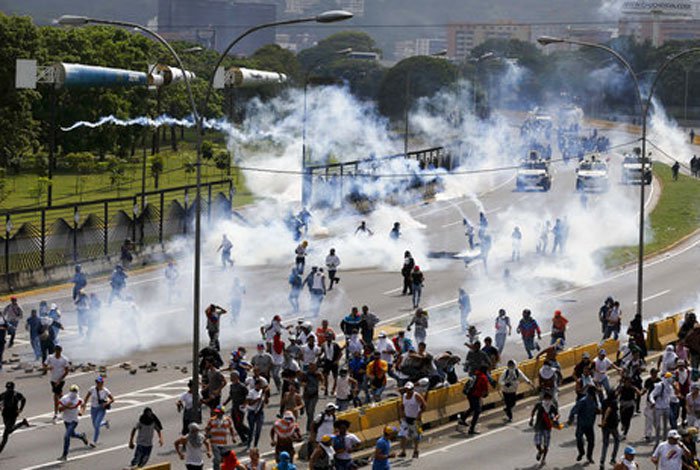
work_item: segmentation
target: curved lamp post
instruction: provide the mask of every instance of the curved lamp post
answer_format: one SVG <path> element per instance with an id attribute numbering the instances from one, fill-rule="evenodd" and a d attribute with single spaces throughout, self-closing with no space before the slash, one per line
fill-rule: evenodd
<path id="1" fill-rule="evenodd" d="M 193 306 L 192 380 L 195 391 L 199 389 L 199 355 L 200 333 L 199 323 L 201 296 L 201 166 L 202 162 L 201 147 L 203 135 L 203 120 L 208 108 L 208 103 L 213 89 L 215 73 L 231 49 L 243 39 L 249 35 L 262 29 L 279 26 L 311 22 L 330 23 L 347 20 L 353 17 L 352 13 L 341 10 L 331 10 L 312 17 L 272 22 L 258 25 L 250 28 L 234 39 L 226 48 L 219 58 L 211 73 L 204 101 L 201 108 L 202 112 L 198 112 L 192 92 L 189 77 L 184 77 L 197 134 L 195 230 Z M 168 49 L 180 69 L 185 70 L 182 61 L 170 44 L 156 32 L 139 24 L 122 21 L 95 19 L 83 16 L 65 15 L 56 20 L 59 25 L 72 26 L 82 26 L 90 24 L 99 24 L 117 26 L 137 29 L 151 36 Z M 193 410 L 197 420 L 201 422 L 199 396 L 196 392 L 193 396 Z"/>
<path id="2" fill-rule="evenodd" d="M 552 44 L 570 44 L 602 50 L 611 55 L 627 70 L 634 84 L 636 100 L 639 109 L 641 124 L 641 158 L 646 158 L 647 119 L 655 90 L 664 71 L 675 61 L 689 54 L 700 52 L 700 47 L 691 48 L 672 55 L 659 67 L 646 98 L 643 98 L 637 75 L 627 60 L 615 50 L 606 45 L 556 37 L 544 36 L 537 39 L 541 45 L 546 46 Z M 640 185 L 639 214 L 638 254 L 637 265 L 637 303 L 636 314 L 643 316 L 643 279 L 644 257 L 644 243 L 645 235 L 644 231 L 645 217 L 645 185 L 642 180 Z"/>

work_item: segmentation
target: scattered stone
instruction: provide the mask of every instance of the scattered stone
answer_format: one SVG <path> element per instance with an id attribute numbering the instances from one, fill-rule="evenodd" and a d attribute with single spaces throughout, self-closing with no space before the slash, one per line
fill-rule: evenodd
<path id="1" fill-rule="evenodd" d="M 18 363 L 20 362 L 20 358 L 18 357 L 13 357 L 16 355 L 12 355 L 14 356 L 10 358 L 8 362 L 11 363 Z"/>
<path id="2" fill-rule="evenodd" d="M 188 371 L 187 367 L 184 367 L 184 366 L 180 369 L 183 374 L 187 374 L 188 372 Z"/>
<path id="3" fill-rule="evenodd" d="M 132 375 L 136 375 L 137 371 L 137 369 L 130 369 L 129 373 Z"/>
<path id="4" fill-rule="evenodd" d="M 142 364 L 137 367 L 140 369 L 145 369 L 149 367 L 149 365 L 147 364 Z"/>

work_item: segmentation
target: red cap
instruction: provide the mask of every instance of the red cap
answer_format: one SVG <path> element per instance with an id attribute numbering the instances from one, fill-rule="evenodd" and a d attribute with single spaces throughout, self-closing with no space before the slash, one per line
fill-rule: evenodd
<path id="1" fill-rule="evenodd" d="M 562 312 L 560 310 L 556 310 L 554 313 L 555 316 L 561 316 Z"/>
<path id="2" fill-rule="evenodd" d="M 415 265 L 417 266 L 414 266 L 414 269 L 415 271 L 419 271 L 420 270 L 419 266 Z"/>

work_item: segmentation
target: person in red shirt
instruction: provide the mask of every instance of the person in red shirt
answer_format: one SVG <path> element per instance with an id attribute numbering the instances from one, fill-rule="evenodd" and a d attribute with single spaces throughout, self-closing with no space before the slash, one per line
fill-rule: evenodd
<path id="1" fill-rule="evenodd" d="M 221 470 L 243 470 L 247 467 L 240 463 L 234 450 L 228 450 L 222 454 Z"/>
<path id="2" fill-rule="evenodd" d="M 487 368 L 482 366 L 481 368 L 476 370 L 474 375 L 465 387 L 464 391 L 467 396 L 469 404 L 469 408 L 463 413 L 459 414 L 459 423 L 464 426 L 467 426 L 466 419 L 473 414 L 468 434 L 472 435 L 478 434 L 476 431 L 476 426 L 482 410 L 482 406 L 483 398 L 487 396 L 488 392 L 489 382 L 486 374 Z"/>
<path id="3" fill-rule="evenodd" d="M 561 339 L 563 344 L 565 341 L 565 334 L 568 322 L 568 318 L 567 320 L 559 309 L 554 312 L 554 316 L 552 320 L 551 339 L 551 343 L 549 344 L 553 344 L 558 340 L 556 339 Z"/>

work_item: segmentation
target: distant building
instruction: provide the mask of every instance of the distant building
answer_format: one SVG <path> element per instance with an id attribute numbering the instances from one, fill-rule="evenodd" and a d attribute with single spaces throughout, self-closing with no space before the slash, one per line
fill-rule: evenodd
<path id="1" fill-rule="evenodd" d="M 447 53 L 449 57 L 460 60 L 464 59 L 468 56 L 472 49 L 490 39 L 503 39 L 507 40 L 514 39 L 525 41 L 531 41 L 531 25 L 519 24 L 505 21 L 496 23 L 457 23 L 448 25 L 447 30 Z"/>
<path id="2" fill-rule="evenodd" d="M 447 41 L 443 38 L 416 38 L 416 39 L 397 41 L 394 44 L 394 58 L 397 60 L 402 60 L 406 58 L 418 55 L 433 55 L 445 51 L 447 47 Z"/>
<path id="3" fill-rule="evenodd" d="M 226 0 L 158 0 L 158 9 L 157 24 L 158 32 L 162 34 L 168 39 L 178 39 L 192 41 L 217 50 L 221 52 L 233 39 L 250 27 L 259 24 L 275 21 L 277 17 L 276 5 L 261 3 L 238 3 Z M 268 28 L 246 38 L 238 44 L 232 53 L 236 55 L 249 55 L 262 46 L 275 42 L 275 28 Z"/>
<path id="4" fill-rule="evenodd" d="M 365 0 L 339 0 L 339 8 L 353 13 L 356 17 L 360 17 L 364 16 L 365 10 Z"/>
<path id="5" fill-rule="evenodd" d="M 656 2 L 649 0 L 630 0 L 623 3 L 622 14 L 618 27 L 620 36 L 632 36 L 640 42 L 649 40 L 654 46 L 659 46 L 670 40 L 679 40 L 700 39 L 700 2 L 696 0 L 670 0 L 662 2 Z"/>
<path id="6" fill-rule="evenodd" d="M 294 14 L 301 14 L 305 13 L 318 5 L 322 0 L 286 0 L 286 8 L 284 12 Z"/>

